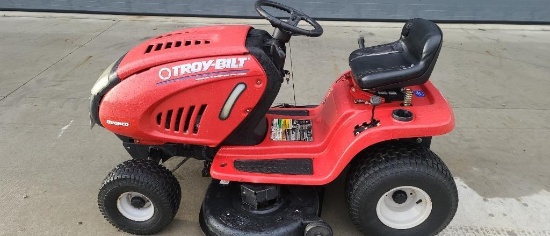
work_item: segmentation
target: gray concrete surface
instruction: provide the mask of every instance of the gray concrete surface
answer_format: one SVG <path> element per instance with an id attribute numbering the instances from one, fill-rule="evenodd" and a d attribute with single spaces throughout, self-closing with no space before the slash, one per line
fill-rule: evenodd
<path id="1" fill-rule="evenodd" d="M 89 129 L 88 110 L 89 90 L 103 69 L 134 45 L 154 35 L 183 27 L 219 23 L 248 23 L 260 28 L 270 29 L 264 20 L 245 20 L 89 15 L 0 12 L 0 87 L 0 235 L 122 235 L 103 219 L 96 206 L 96 197 L 101 180 L 115 165 L 129 158 L 114 135 L 101 128 Z M 550 40 L 550 26 L 478 25 L 443 25 L 444 46 L 431 80 L 438 86 L 454 108 L 457 126 L 451 134 L 434 139 L 433 149 L 446 162 L 456 178 L 461 200 L 456 218 L 441 235 L 550 235 L 550 144 L 550 124 Z M 297 102 L 301 104 L 317 103 L 338 74 L 347 69 L 347 55 L 355 48 L 357 35 L 364 35 L 369 45 L 393 41 L 399 35 L 401 24 L 376 23 L 322 22 L 326 33 L 320 38 L 294 37 L 291 43 Z M 200 177 L 201 162 L 191 161 L 176 172 L 183 190 L 181 209 L 173 223 L 161 234 L 168 235 L 201 235 L 198 220 L 199 207 L 209 179 Z M 323 216 L 331 224 L 337 235 L 360 235 L 349 221 L 343 197 L 342 179 L 338 179 L 328 187 Z M 292 84 L 285 84 L 276 102 L 292 102 Z M 167 166 L 174 166 L 178 160 L 170 160 Z"/>

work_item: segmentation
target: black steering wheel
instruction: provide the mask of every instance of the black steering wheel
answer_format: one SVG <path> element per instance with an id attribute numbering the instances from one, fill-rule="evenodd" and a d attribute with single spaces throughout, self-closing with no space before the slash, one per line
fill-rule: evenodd
<path id="1" fill-rule="evenodd" d="M 313 18 L 295 9 L 285 5 L 276 2 L 265 0 L 260 0 L 255 3 L 255 8 L 258 13 L 272 24 L 272 26 L 286 31 L 294 35 L 302 35 L 312 37 L 317 37 L 323 34 L 323 30 L 320 24 L 316 22 Z M 263 7 L 269 7 L 284 11 L 290 14 L 289 20 L 285 21 L 281 20 L 266 12 Z M 305 21 L 314 28 L 311 30 L 304 29 L 297 26 L 301 20 Z"/>

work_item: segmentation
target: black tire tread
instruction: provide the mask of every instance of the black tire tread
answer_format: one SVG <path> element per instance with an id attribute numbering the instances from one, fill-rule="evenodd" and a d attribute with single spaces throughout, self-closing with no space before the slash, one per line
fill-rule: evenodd
<path id="1" fill-rule="evenodd" d="M 106 177 L 102 183 L 98 197 L 98 205 L 101 212 L 105 219 L 114 226 L 123 231 L 134 234 L 143 235 L 153 234 L 159 232 L 169 224 L 175 216 L 179 208 L 181 197 L 181 189 L 178 181 L 173 174 L 169 170 L 153 161 L 142 159 L 128 160 L 116 166 Z M 110 217 L 106 211 L 104 203 L 101 198 L 114 188 L 128 185 L 139 186 L 154 193 L 162 199 L 161 202 L 167 202 L 172 212 L 166 221 L 160 221 L 150 230 L 132 229 L 118 224 Z"/>
<path id="2" fill-rule="evenodd" d="M 404 167 L 418 171 L 425 173 L 431 172 L 421 170 L 432 169 L 436 173 L 445 179 L 445 183 L 449 189 L 453 190 L 452 196 L 454 201 L 458 202 L 458 196 L 455 183 L 452 174 L 440 158 L 433 152 L 424 146 L 401 142 L 393 142 L 375 146 L 358 156 L 351 162 L 346 181 L 346 198 L 352 221 L 360 231 L 366 234 L 366 229 L 364 229 L 358 221 L 358 217 L 353 217 L 359 214 L 360 197 L 354 197 L 353 194 L 358 188 L 367 189 L 379 181 L 399 172 L 382 170 L 396 170 L 405 171 L 401 168 L 397 167 Z M 453 215 L 448 218 L 437 231 L 435 235 L 445 228 L 453 218 L 456 211 L 456 206 L 453 206 Z"/>

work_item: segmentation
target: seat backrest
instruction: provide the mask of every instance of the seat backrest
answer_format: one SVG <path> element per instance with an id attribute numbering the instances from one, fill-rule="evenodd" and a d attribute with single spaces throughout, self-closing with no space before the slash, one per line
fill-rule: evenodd
<path id="1" fill-rule="evenodd" d="M 430 66 L 429 71 L 430 74 L 437 58 L 442 44 L 442 33 L 439 27 L 434 22 L 419 18 L 408 20 L 402 30 L 400 41 L 404 42 L 404 47 L 412 57 L 419 61 L 420 66 Z"/>
<path id="2" fill-rule="evenodd" d="M 400 39 L 392 43 L 358 49 L 350 54 L 350 67 L 357 83 L 362 89 L 383 90 L 400 89 L 407 86 L 423 84 L 428 80 L 432 72 L 442 45 L 442 33 L 439 27 L 435 23 L 423 19 L 418 18 L 407 21 L 402 30 Z"/>

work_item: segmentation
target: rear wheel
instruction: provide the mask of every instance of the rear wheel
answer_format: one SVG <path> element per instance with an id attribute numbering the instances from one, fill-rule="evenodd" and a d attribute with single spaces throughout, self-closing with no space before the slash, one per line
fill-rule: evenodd
<path id="1" fill-rule="evenodd" d="M 425 147 L 402 143 L 393 143 L 372 148 L 353 162 L 348 173 L 346 192 L 350 215 L 354 224 L 366 235 L 433 235 L 439 232 L 450 223 L 456 212 L 458 201 L 456 186 L 450 172 L 443 162 L 431 151 Z"/>
<path id="2" fill-rule="evenodd" d="M 116 167 L 108 174 L 101 187 L 98 197 L 98 201 L 99 209 L 107 220 L 113 225 L 123 231 L 134 234 L 151 234 L 159 232 L 163 229 L 172 221 L 178 210 L 181 197 L 181 190 L 178 182 L 171 172 L 164 167 L 150 160 L 142 160 L 136 159 L 126 161 Z"/>

